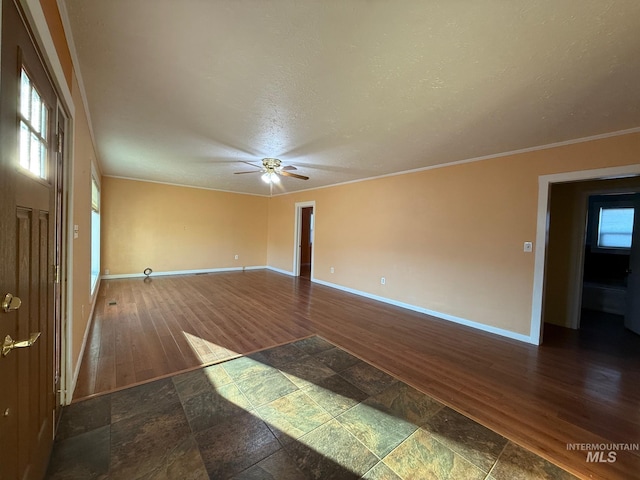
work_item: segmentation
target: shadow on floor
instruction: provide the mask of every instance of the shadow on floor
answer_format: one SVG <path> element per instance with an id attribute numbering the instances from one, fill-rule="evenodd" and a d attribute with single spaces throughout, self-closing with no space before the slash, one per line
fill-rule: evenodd
<path id="1" fill-rule="evenodd" d="M 581 313 L 580 328 L 576 330 L 545 323 L 544 330 L 544 346 L 576 350 L 580 349 L 609 356 L 618 358 L 628 363 L 637 365 L 640 360 L 640 336 L 624 327 L 624 316 L 584 309 Z"/>
<path id="2" fill-rule="evenodd" d="M 319 337 L 314 336 L 211 366 L 73 404 L 64 410 L 48 472 L 49 479 L 91 479 L 104 478 L 149 479 L 338 479 L 398 479 L 439 477 L 472 479 L 555 478 L 575 478 L 568 473 L 389 375 Z"/>

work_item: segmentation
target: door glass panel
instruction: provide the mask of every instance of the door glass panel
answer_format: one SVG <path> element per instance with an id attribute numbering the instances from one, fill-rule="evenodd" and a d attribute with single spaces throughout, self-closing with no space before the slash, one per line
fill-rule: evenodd
<path id="1" fill-rule="evenodd" d="M 47 140 L 47 133 L 48 111 L 46 106 L 42 101 L 39 111 L 41 120 L 39 121 L 40 127 L 40 138 Z"/>
<path id="2" fill-rule="evenodd" d="M 26 169 L 29 169 L 30 159 L 30 154 L 29 150 L 31 133 L 27 125 L 23 121 L 20 124 L 20 166 Z"/>
<path id="3" fill-rule="evenodd" d="M 42 103 L 40 97 L 36 91 L 32 89 L 31 94 L 31 114 L 29 118 L 28 118 L 31 122 L 33 129 L 37 132 L 41 132 L 41 111 Z"/>
<path id="4" fill-rule="evenodd" d="M 21 73 L 20 96 L 20 114 L 28 120 L 30 116 L 30 93 L 31 87 L 30 80 L 23 69 Z"/>
<path id="5" fill-rule="evenodd" d="M 48 108 L 23 67 L 20 78 L 20 108 L 19 114 L 20 120 L 19 163 L 21 167 L 40 178 L 45 179 L 47 174 L 47 167 L 48 134 L 47 130 L 48 114 Z"/>
<path id="6" fill-rule="evenodd" d="M 41 171 L 42 151 L 42 145 L 36 135 L 32 133 L 31 138 L 31 152 L 30 171 L 34 174 L 40 177 Z"/>

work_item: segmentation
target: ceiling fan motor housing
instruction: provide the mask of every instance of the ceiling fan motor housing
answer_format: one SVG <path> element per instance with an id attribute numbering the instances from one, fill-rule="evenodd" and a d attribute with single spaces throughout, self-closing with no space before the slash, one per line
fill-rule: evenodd
<path id="1" fill-rule="evenodd" d="M 281 160 L 280 160 L 276 158 L 264 158 L 262 161 L 264 167 L 268 172 L 272 172 L 277 170 L 280 169 L 281 165 Z"/>

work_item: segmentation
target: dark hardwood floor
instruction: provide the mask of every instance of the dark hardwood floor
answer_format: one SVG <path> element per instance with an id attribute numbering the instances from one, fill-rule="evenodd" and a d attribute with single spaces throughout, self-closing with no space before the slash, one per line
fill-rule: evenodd
<path id="1" fill-rule="evenodd" d="M 483 332 L 267 270 L 215 274 L 103 281 L 73 401 L 215 362 L 236 354 L 243 354 L 317 334 L 408 383 L 519 444 L 583 478 L 620 479 L 640 478 L 640 452 L 618 451 L 615 463 L 586 462 L 587 451 L 568 450 L 567 444 L 620 443 L 637 444 L 640 440 L 640 337 L 623 331 L 606 346 L 596 340 L 608 337 L 583 318 L 583 330 L 573 331 L 545 325 L 545 343 L 538 347 Z"/>

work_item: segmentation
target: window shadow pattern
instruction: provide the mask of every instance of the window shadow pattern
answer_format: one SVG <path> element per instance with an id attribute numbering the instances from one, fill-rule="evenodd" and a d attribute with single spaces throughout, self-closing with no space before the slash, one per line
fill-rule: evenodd
<path id="1" fill-rule="evenodd" d="M 72 404 L 64 410 L 48 472 L 49 479 L 235 479 L 242 480 L 347 479 L 392 480 L 417 478 L 486 479 L 570 479 L 574 476 L 323 339 L 314 336 L 196 370 Z"/>

